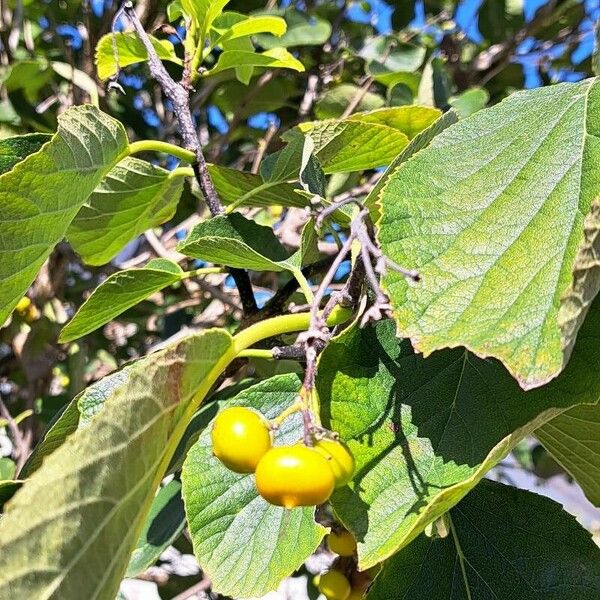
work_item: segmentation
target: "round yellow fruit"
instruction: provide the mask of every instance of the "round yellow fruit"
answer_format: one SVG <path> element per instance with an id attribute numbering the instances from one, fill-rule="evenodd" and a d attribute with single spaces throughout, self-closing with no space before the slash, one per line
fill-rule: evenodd
<path id="1" fill-rule="evenodd" d="M 231 407 L 221 411 L 215 419 L 211 434 L 214 455 L 229 469 L 238 473 L 251 473 L 255 471 L 260 460 L 272 447 L 271 433 L 267 421 L 258 413 L 250 409 L 242 407 Z"/>
<path id="2" fill-rule="evenodd" d="M 315 449 L 327 459 L 334 474 L 336 482 L 335 488 L 346 486 L 352 478 L 355 470 L 355 460 L 349 448 L 343 442 L 329 439 L 324 439 L 319 441 L 315 445 Z"/>
<path id="3" fill-rule="evenodd" d="M 313 448 L 302 445 L 274 447 L 263 456 L 256 470 L 256 483 L 257 489 L 261 496 L 270 503 L 290 509 L 299 506 L 312 506 L 323 503 L 328 500 L 334 488 L 335 480 L 327 460 Z"/>
<path id="4" fill-rule="evenodd" d="M 334 570 L 332 570 L 316 577 L 314 581 L 315 585 L 321 594 L 322 594 L 329 600 L 348 600 L 351 593 L 351 587 L 347 578 L 340 572 L 335 570 Z"/>
<path id="5" fill-rule="evenodd" d="M 339 532 L 332 532 L 327 537 L 327 544 L 329 549 L 340 556 L 353 556 L 357 547 L 355 539 L 349 531 L 341 531 Z"/>

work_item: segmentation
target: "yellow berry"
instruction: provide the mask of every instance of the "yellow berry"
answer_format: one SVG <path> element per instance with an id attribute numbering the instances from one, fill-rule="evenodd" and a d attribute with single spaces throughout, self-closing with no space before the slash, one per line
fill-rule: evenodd
<path id="1" fill-rule="evenodd" d="M 338 532 L 332 532 L 327 537 L 327 544 L 330 550 L 340 556 L 353 556 L 356 550 L 357 545 L 355 540 L 351 533 L 347 531 L 342 531 Z"/>
<path id="2" fill-rule="evenodd" d="M 301 445 L 289 446 L 274 447 L 265 454 L 259 463 L 256 472 L 256 482 L 257 490 L 263 498 L 272 504 L 290 509 L 299 506 L 312 506 L 323 503 L 328 500 L 334 488 L 335 479 L 327 461 L 315 449 Z"/>
<path id="3" fill-rule="evenodd" d="M 220 412 L 216 418 L 213 426 L 211 435 L 214 455 L 230 470 L 240 473 L 250 473 L 254 472 L 260 460 L 270 449 L 272 445 L 271 434 L 267 421 L 261 415 L 250 409 L 242 407 L 231 407 Z"/>
<path id="4" fill-rule="evenodd" d="M 325 596 L 329 600 L 348 600 L 351 592 L 351 587 L 347 578 L 340 572 L 335 570 L 331 570 L 315 578 L 314 582 L 319 592 Z"/>
<path id="5" fill-rule="evenodd" d="M 31 305 L 31 301 L 27 296 L 23 296 L 18 302 L 15 308 L 15 309 L 18 313 L 23 314 L 28 310 Z"/>
<path id="6" fill-rule="evenodd" d="M 349 448 L 343 442 L 329 439 L 325 439 L 318 441 L 315 445 L 315 449 L 323 455 L 328 460 L 336 480 L 335 488 L 346 486 L 352 478 L 355 470 L 355 460 Z"/>

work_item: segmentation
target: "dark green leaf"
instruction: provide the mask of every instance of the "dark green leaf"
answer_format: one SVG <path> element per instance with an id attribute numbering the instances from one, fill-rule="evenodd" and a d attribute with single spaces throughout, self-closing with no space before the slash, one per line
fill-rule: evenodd
<path id="1" fill-rule="evenodd" d="M 183 502 L 181 495 L 181 481 L 173 480 L 160 489 L 153 501 L 137 545 L 131 556 L 125 577 L 135 577 L 154 564 L 165 549 L 173 543 L 181 533 L 185 525 L 185 514 Z"/>
<path id="2" fill-rule="evenodd" d="M 347 441 L 357 460 L 357 473 L 352 485 L 335 493 L 332 501 L 339 518 L 357 536 L 360 566 L 368 567 L 391 555 L 414 539 L 428 524 L 459 501 L 520 439 L 565 410 L 579 403 L 596 403 L 600 394 L 600 381 L 596 375 L 600 365 L 600 304 L 598 300 L 591 311 L 581 331 L 573 357 L 563 374 L 545 387 L 528 392 L 523 391 L 498 361 L 481 359 L 461 349 L 443 350 L 426 359 L 412 351 L 410 342 L 396 339 L 394 325 L 390 320 L 362 330 L 354 326 L 331 342 L 322 355 L 317 383 L 325 421 Z"/>
<path id="3" fill-rule="evenodd" d="M 483 481 L 451 511 L 448 517 L 450 532 L 444 539 L 434 539 L 422 536 L 387 562 L 365 600 L 445 600 L 449 599 L 472 600 L 514 599 L 523 600 L 594 600 L 600 596 L 600 551 L 586 531 L 556 503 L 545 497 L 490 481 Z"/>
<path id="4" fill-rule="evenodd" d="M 369 92 L 363 95 L 361 89 L 357 86 L 347 83 L 342 83 L 327 90 L 315 105 L 315 114 L 317 118 L 322 120 L 326 119 L 339 118 L 350 103 L 358 94 L 361 94 L 361 99 L 356 108 L 357 111 L 368 111 L 382 108 L 385 104 L 384 99 L 379 95 Z"/>

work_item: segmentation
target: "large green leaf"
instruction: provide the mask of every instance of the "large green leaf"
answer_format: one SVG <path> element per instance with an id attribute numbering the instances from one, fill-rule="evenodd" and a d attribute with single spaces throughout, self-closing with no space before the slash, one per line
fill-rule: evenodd
<path id="1" fill-rule="evenodd" d="M 275 48 L 261 53 L 237 50 L 224 51 L 220 54 L 216 64 L 213 68 L 205 72 L 203 76 L 209 76 L 214 75 L 228 69 L 238 68 L 242 66 L 260 67 L 267 68 L 288 68 L 297 71 L 304 71 L 303 65 L 291 54 L 286 50 L 282 48 Z"/>
<path id="2" fill-rule="evenodd" d="M 113 34 L 106 34 L 100 39 L 96 47 L 95 61 L 99 78 L 103 80 L 111 78 L 117 73 L 118 69 L 147 60 L 147 52 L 143 44 L 135 32 L 117 32 Z M 181 65 L 182 61 L 177 57 L 173 44 L 167 40 L 160 40 L 152 36 L 149 36 L 153 46 L 160 58 Z M 113 42 L 113 38 L 117 48 L 117 54 L 115 57 Z"/>
<path id="3" fill-rule="evenodd" d="M 165 549 L 174 542 L 181 533 L 185 525 L 185 513 L 181 493 L 181 482 L 174 479 L 161 488 L 155 497 L 145 522 L 142 533 L 136 547 L 132 553 L 126 573 L 126 577 L 135 577 L 154 564 Z"/>
<path id="4" fill-rule="evenodd" d="M 324 420 L 347 441 L 357 460 L 357 473 L 351 486 L 334 493 L 332 501 L 339 518 L 357 537 L 360 566 L 368 567 L 391 555 L 414 539 L 428 524 L 459 501 L 524 436 L 561 412 L 579 403 L 596 403 L 600 395 L 600 381 L 596 374 L 600 368 L 600 300 L 588 316 L 571 361 L 563 374 L 545 387 L 528 392 L 523 391 L 498 361 L 481 359 L 463 349 L 443 350 L 426 359 L 413 352 L 409 342 L 396 339 L 393 321 L 386 321 L 365 329 L 351 328 L 329 344 L 321 358 L 317 383 L 321 398 Z"/>
<path id="5" fill-rule="evenodd" d="M 174 214 L 183 189 L 184 177 L 177 171 L 170 172 L 137 158 L 128 157 L 112 169 L 95 190 L 84 207 L 78 213 L 67 232 L 67 237 L 76 252 L 80 254 L 86 263 L 94 265 L 102 265 L 114 258 L 125 245 L 140 234 L 169 220 Z"/>
<path id="6" fill-rule="evenodd" d="M 303 264 L 306 252 L 310 251 L 310 256 L 314 257 L 313 247 L 317 240 L 309 241 L 301 247 L 300 252 L 290 256 L 281 244 L 270 227 L 262 226 L 238 213 L 227 215 L 217 216 L 196 225 L 187 238 L 177 246 L 178 251 L 189 256 L 219 265 L 261 271 L 288 271 L 296 272 Z"/>
<path id="7" fill-rule="evenodd" d="M 4 322 L 20 298 L 34 279 L 39 269 L 54 247 L 64 236 L 69 225 L 83 204 L 102 179 L 118 161 L 128 144 L 124 128 L 120 123 L 90 106 L 80 106 L 69 109 L 59 117 L 59 126 L 57 134 L 36 153 L 30 155 L 8 172 L 0 176 L 0 229 L 3 233 L 0 248 L 0 325 Z"/>
<path id="8" fill-rule="evenodd" d="M 38 151 L 42 145 L 51 139 L 51 136 L 47 134 L 35 133 L 0 140 L 0 175 L 10 170 L 19 162 L 31 154 Z"/>
<path id="9" fill-rule="evenodd" d="M 374 168 L 389 164 L 395 158 L 414 136 L 437 120 L 441 113 L 436 109 L 418 106 L 404 106 L 376 110 L 371 112 L 355 114 L 345 119 L 308 122 L 298 126 L 299 130 L 313 139 L 315 144 L 315 154 L 326 173 L 356 171 Z M 283 139 L 290 139 L 291 133 Z"/>
<path id="10" fill-rule="evenodd" d="M 6 511 L 0 523 L 0 597 L 27 597 L 41 599 L 79 600 L 83 598 L 114 598 L 132 552 L 139 538 L 158 485 L 189 419 L 222 370 L 234 356 L 232 338 L 225 331 L 213 329 L 191 336 L 128 366 L 87 389 L 78 401 L 82 418 L 79 428 L 53 453 L 45 458 L 42 464 L 5 507 Z"/>
<path id="11" fill-rule="evenodd" d="M 453 111 L 448 111 L 438 119 L 411 140 L 404 150 L 391 162 L 382 176 L 366 197 L 364 203 L 370 210 L 371 217 L 374 221 L 378 219 L 380 215 L 380 209 L 378 201 L 382 190 L 390 177 L 395 173 L 400 165 L 405 162 L 415 154 L 430 144 L 433 139 L 443 131 L 458 121 L 458 115 Z"/>
<path id="12" fill-rule="evenodd" d="M 189 452 L 182 472 L 184 501 L 195 553 L 205 573 L 210 577 L 214 589 L 222 594 L 238 598 L 259 597 L 276 588 L 282 579 L 296 570 L 317 547 L 326 530 L 314 521 L 314 508 L 308 507 L 289 510 L 271 505 L 261 498 L 256 491 L 253 475 L 236 474 L 226 468 L 213 456 L 209 424 Z M 295 402 L 301 383 L 297 375 L 287 374 L 274 377 L 246 390 L 227 402 L 226 406 L 236 405 L 249 406 L 271 419 Z M 301 416 L 297 413 L 283 423 L 275 438 L 275 444 L 292 444 L 303 436 Z"/>
<path id="13" fill-rule="evenodd" d="M 600 596 L 600 551 L 586 531 L 560 505 L 545 497 L 490 481 L 483 481 L 447 515 L 450 532 L 444 539 L 432 539 L 423 535 L 387 562 L 365 600 L 488 600 L 497 599 L 534 600 L 594 600 Z"/>
<path id="14" fill-rule="evenodd" d="M 62 330 L 58 341 L 63 343 L 75 340 L 99 328 L 127 310 L 153 294 L 183 279 L 184 273 L 178 264 L 169 260 L 160 258 L 152 260 L 143 267 L 122 270 L 110 276 L 98 286 L 80 307 L 77 312 Z"/>
<path id="15" fill-rule="evenodd" d="M 593 258 L 600 206 L 587 218 L 584 238 L 584 222 L 600 189 L 600 88 L 593 79 L 576 84 L 564 84 L 516 93 L 500 104 L 477 113 L 438 135 L 428 147 L 400 166 L 381 194 L 382 215 L 378 237 L 384 253 L 405 267 L 418 270 L 423 280 L 414 286 L 392 271 L 383 280 L 395 309 L 399 329 L 425 355 L 444 347 L 464 346 L 478 355 L 499 358 L 526 389 L 539 386 L 556 376 L 566 364 L 585 313 L 600 284 Z"/>
<path id="16" fill-rule="evenodd" d="M 581 486 L 589 500 L 597 506 L 600 506 L 600 406 L 596 405 L 592 406 L 581 405 L 577 406 L 553 419 L 535 431 L 535 435 L 550 453 L 576 480 Z"/>

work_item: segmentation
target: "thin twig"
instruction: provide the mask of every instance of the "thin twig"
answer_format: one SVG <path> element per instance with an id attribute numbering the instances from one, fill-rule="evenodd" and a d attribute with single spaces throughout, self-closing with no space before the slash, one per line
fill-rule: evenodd
<path id="1" fill-rule="evenodd" d="M 224 210 L 209 174 L 207 164 L 197 136 L 196 130 L 189 106 L 189 92 L 185 87 L 174 81 L 168 73 L 152 44 L 135 11 L 132 2 L 128 1 L 123 5 L 123 13 L 130 20 L 148 55 L 148 63 L 151 75 L 159 84 L 165 95 L 173 103 L 173 111 L 177 117 L 180 132 L 185 148 L 193 152 L 196 157 L 196 161 L 192 166 L 197 180 L 210 210 L 213 215 L 223 214 Z"/>
<path id="2" fill-rule="evenodd" d="M 196 161 L 192 166 L 195 177 L 203 194 L 208 207 L 213 217 L 225 213 L 209 173 L 208 168 L 196 130 L 189 106 L 189 91 L 181 84 L 174 81 L 168 73 L 155 50 L 134 9 L 132 2 L 128 1 L 123 5 L 122 13 L 130 20 L 148 55 L 148 64 L 152 77 L 158 82 L 166 97 L 172 101 L 173 111 L 176 116 L 181 137 L 186 148 L 195 153 Z M 231 269 L 230 273 L 234 280 L 239 292 L 245 316 L 255 313 L 258 310 L 254 296 L 251 283 L 247 272 L 241 269 Z"/>

